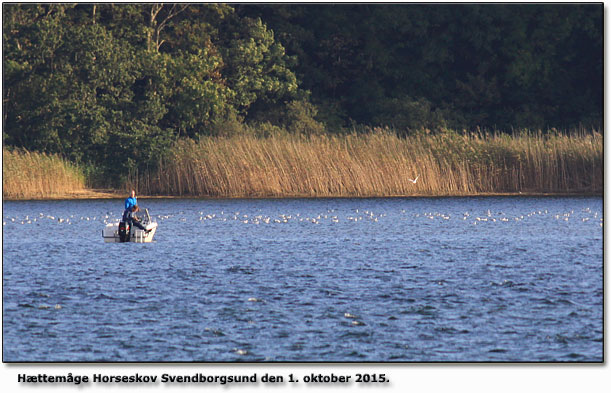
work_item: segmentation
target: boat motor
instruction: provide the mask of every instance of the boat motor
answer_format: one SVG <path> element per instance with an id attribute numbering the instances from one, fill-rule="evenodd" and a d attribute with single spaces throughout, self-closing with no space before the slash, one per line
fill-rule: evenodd
<path id="1" fill-rule="evenodd" d="M 121 242 L 129 242 L 130 234 L 130 225 L 123 221 L 122 220 L 119 224 L 118 230 L 120 241 Z"/>

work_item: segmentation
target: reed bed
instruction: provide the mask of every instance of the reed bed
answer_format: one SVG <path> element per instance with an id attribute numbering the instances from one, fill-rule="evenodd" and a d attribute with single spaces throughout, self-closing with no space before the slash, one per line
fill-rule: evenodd
<path id="1" fill-rule="evenodd" d="M 49 198 L 68 195 L 85 189 L 85 177 L 77 167 L 56 155 L 50 155 L 22 150 L 11 150 L 3 149 L 3 168 L 2 172 L 3 198 L 10 199 L 30 199 Z"/>
<path id="2" fill-rule="evenodd" d="M 512 136 L 501 134 L 460 134 L 452 131 L 435 134 L 419 133 L 406 137 L 399 137 L 393 132 L 379 129 L 371 133 L 342 135 L 314 135 L 310 136 L 281 134 L 265 138 L 247 135 L 226 138 L 206 137 L 197 141 L 180 139 L 155 172 L 138 178 L 139 193 L 186 196 L 239 197 L 347 197 L 433 195 L 467 195 L 487 193 L 572 193 L 603 194 L 603 136 L 597 132 L 566 135 L 554 133 L 522 133 Z"/>

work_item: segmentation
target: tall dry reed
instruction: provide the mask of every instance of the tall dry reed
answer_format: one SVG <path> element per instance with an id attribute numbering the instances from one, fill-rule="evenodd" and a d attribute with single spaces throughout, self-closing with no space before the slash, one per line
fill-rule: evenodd
<path id="1" fill-rule="evenodd" d="M 85 182 L 84 175 L 75 166 L 55 155 L 50 155 L 22 150 L 9 151 L 3 148 L 3 180 L 3 198 L 16 199 L 45 198 L 64 195 L 85 189 Z"/>
<path id="2" fill-rule="evenodd" d="M 433 135 L 424 133 L 402 138 L 389 131 L 379 130 L 366 134 L 308 136 L 292 135 L 278 135 L 266 138 L 251 136 L 237 136 L 228 138 L 206 137 L 197 142 L 190 140 L 180 140 L 166 159 L 161 162 L 157 171 L 140 178 L 140 192 L 152 194 L 228 197 L 339 196 L 461 195 L 483 193 L 529 192 L 538 193 L 602 193 L 603 141 L 600 133 L 568 135 L 533 133 L 523 133 L 513 136 L 499 134 L 491 135 L 473 134 L 465 136 L 451 131 Z"/>

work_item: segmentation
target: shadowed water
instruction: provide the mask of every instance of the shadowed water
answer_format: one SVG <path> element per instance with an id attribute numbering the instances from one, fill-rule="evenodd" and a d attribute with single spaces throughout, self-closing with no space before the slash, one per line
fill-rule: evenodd
<path id="1" fill-rule="evenodd" d="M 138 200 L 160 224 L 153 244 L 105 244 L 100 236 L 105 223 L 119 220 L 122 200 L 31 202 L 3 202 L 3 360 L 9 362 L 34 361 L 401 361 L 603 361 L 602 312 L 603 233 L 602 198 L 504 198 L 217 200 Z"/>

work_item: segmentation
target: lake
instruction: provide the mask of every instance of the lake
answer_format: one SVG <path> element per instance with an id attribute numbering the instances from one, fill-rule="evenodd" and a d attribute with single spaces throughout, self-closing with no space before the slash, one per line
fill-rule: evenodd
<path id="1" fill-rule="evenodd" d="M 121 217 L 123 200 L 49 201 L 3 202 L 3 361 L 8 362 L 313 362 L 600 362 L 603 358 L 603 200 L 596 197 L 468 197 L 442 198 L 204 200 L 200 199 L 139 199 L 140 207 L 147 207 L 159 226 L 152 244 L 103 243 L 102 230 L 106 222 L 116 222 Z"/>

